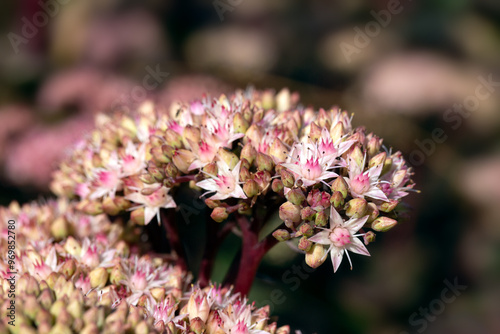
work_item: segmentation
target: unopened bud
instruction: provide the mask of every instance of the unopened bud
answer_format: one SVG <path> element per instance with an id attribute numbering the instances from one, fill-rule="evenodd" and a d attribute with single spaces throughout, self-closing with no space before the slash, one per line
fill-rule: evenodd
<path id="1" fill-rule="evenodd" d="M 147 169 L 148 173 L 152 175 L 151 176 L 158 181 L 162 181 L 165 176 L 163 173 L 163 170 L 162 170 L 155 165 L 151 160 L 148 164 Z"/>
<path id="2" fill-rule="evenodd" d="M 164 171 L 166 176 L 168 177 L 175 178 L 178 176 L 179 172 L 178 168 L 174 164 L 170 162 L 165 167 Z"/>
<path id="3" fill-rule="evenodd" d="M 250 198 L 256 196 L 259 192 L 259 187 L 257 183 L 253 180 L 247 180 L 243 186 L 243 190 L 247 196 L 248 197 Z"/>
<path id="4" fill-rule="evenodd" d="M 256 151 L 250 143 L 246 143 L 243 147 L 240 156 L 241 159 L 245 159 L 251 164 L 252 164 L 256 157 L 257 152 Z"/>
<path id="5" fill-rule="evenodd" d="M 284 189 L 284 186 L 281 180 L 279 179 L 274 179 L 271 186 L 272 186 L 272 190 L 277 193 L 282 194 Z"/>
<path id="6" fill-rule="evenodd" d="M 178 133 L 171 129 L 167 129 L 165 132 L 165 137 L 166 143 L 175 148 L 180 148 L 183 146 L 182 139 L 182 138 Z"/>
<path id="7" fill-rule="evenodd" d="M 335 191 L 330 198 L 330 202 L 334 207 L 336 209 L 340 209 L 344 204 L 344 198 L 340 191 Z"/>
<path id="8" fill-rule="evenodd" d="M 395 209 L 396 207 L 399 203 L 399 201 L 395 199 L 388 199 L 390 200 L 379 205 L 379 210 L 383 212 L 388 213 Z"/>
<path id="9" fill-rule="evenodd" d="M 338 123 L 334 125 L 330 132 L 331 136 L 333 142 L 336 142 L 342 138 L 346 133 L 342 122 L 336 122 Z"/>
<path id="10" fill-rule="evenodd" d="M 150 151 L 152 157 L 156 163 L 160 164 L 164 164 L 170 162 L 170 158 L 164 153 L 161 146 L 154 146 L 156 147 L 152 147 Z"/>
<path id="11" fill-rule="evenodd" d="M 218 200 L 213 200 L 209 198 L 205 199 L 205 203 L 209 209 L 214 209 L 220 206 L 221 202 Z"/>
<path id="12" fill-rule="evenodd" d="M 64 218 L 60 217 L 55 219 L 51 225 L 51 233 L 53 237 L 57 240 L 61 240 L 68 236 L 69 232 L 69 228 L 68 224 Z"/>
<path id="13" fill-rule="evenodd" d="M 215 162 L 211 162 L 203 167 L 203 171 L 207 174 L 213 176 L 219 175 L 218 174 L 218 170 L 217 163 Z"/>
<path id="14" fill-rule="evenodd" d="M 76 263 L 74 259 L 69 259 L 67 260 L 66 260 L 60 269 L 59 272 L 64 275 L 66 279 L 68 279 L 72 277 L 76 270 Z"/>
<path id="15" fill-rule="evenodd" d="M 361 151 L 360 147 L 356 145 L 356 147 L 355 145 L 351 151 L 350 156 L 350 158 L 359 166 L 361 166 L 361 168 L 364 168 L 363 163 L 364 157 L 362 152 Z"/>
<path id="16" fill-rule="evenodd" d="M 306 252 L 310 250 L 313 244 L 314 243 L 306 238 L 305 236 L 301 238 L 298 244 L 298 248 Z"/>
<path id="17" fill-rule="evenodd" d="M 316 214 L 316 211 L 310 207 L 308 206 L 305 207 L 301 209 L 301 219 L 304 220 L 310 221 L 314 219 Z"/>
<path id="18" fill-rule="evenodd" d="M 370 202 L 367 204 L 367 208 L 365 214 L 366 215 L 368 215 L 368 219 L 367 219 L 366 223 L 370 223 L 374 221 L 379 215 L 379 211 L 377 207 L 374 203 Z"/>
<path id="19" fill-rule="evenodd" d="M 326 226 L 329 221 L 329 218 L 325 211 L 324 210 L 319 212 L 316 215 L 315 221 L 315 225 L 321 227 Z"/>
<path id="20" fill-rule="evenodd" d="M 220 223 L 221 222 L 228 218 L 228 213 L 225 207 L 216 207 L 212 212 L 211 214 L 211 218 L 215 221 Z"/>
<path id="21" fill-rule="evenodd" d="M 367 151 L 368 155 L 373 157 L 376 153 L 380 151 L 380 149 L 383 140 L 378 137 L 373 135 L 369 140 L 367 146 Z"/>
<path id="22" fill-rule="evenodd" d="M 199 317 L 195 317 L 195 318 L 190 320 L 190 330 L 195 333 L 198 334 L 199 334 L 203 333 L 205 329 L 205 325 L 204 321 L 200 318 Z"/>
<path id="23" fill-rule="evenodd" d="M 90 280 L 90 284 L 92 288 L 101 288 L 105 286 L 108 279 L 108 273 L 106 269 L 101 267 L 98 267 L 90 272 L 89 275 Z"/>
<path id="24" fill-rule="evenodd" d="M 388 217 L 382 216 L 373 221 L 371 226 L 373 230 L 381 232 L 385 232 L 389 230 L 397 224 L 397 221 Z"/>
<path id="25" fill-rule="evenodd" d="M 316 268 L 320 266 L 326 259 L 327 255 L 326 250 L 323 246 L 323 245 L 313 243 L 313 244 L 305 256 L 305 262 L 312 268 Z"/>
<path id="26" fill-rule="evenodd" d="M 369 161 L 368 167 L 371 168 L 375 166 L 377 166 L 381 164 L 384 164 L 387 156 L 387 153 L 385 152 L 381 152 L 371 158 Z"/>
<path id="27" fill-rule="evenodd" d="M 142 207 L 131 211 L 130 220 L 136 224 L 139 225 L 144 225 L 145 223 L 145 209 L 146 208 Z"/>
<path id="28" fill-rule="evenodd" d="M 220 160 L 224 161 L 229 167 L 230 171 L 231 170 L 236 166 L 239 161 L 239 158 L 232 152 L 226 149 L 221 147 L 218 151 L 217 154 Z"/>
<path id="29" fill-rule="evenodd" d="M 369 245 L 368 244 L 375 241 L 376 236 L 374 232 L 372 231 L 368 231 L 368 232 L 364 234 L 363 238 L 365 245 Z"/>
<path id="30" fill-rule="evenodd" d="M 186 173 L 187 173 L 189 168 L 191 164 L 195 158 L 194 154 L 190 151 L 183 149 L 180 149 L 176 150 L 172 158 L 172 160 L 175 165 L 181 172 Z"/>
<path id="31" fill-rule="evenodd" d="M 281 220 L 286 221 L 288 220 L 294 223 L 296 223 L 300 222 L 300 207 L 288 201 L 287 201 L 280 206 L 279 211 L 279 216 Z"/>
<path id="32" fill-rule="evenodd" d="M 111 197 L 107 197 L 103 199 L 103 209 L 105 213 L 111 216 L 115 216 L 116 215 L 121 211 L 120 209 L 115 203 Z"/>
<path id="33" fill-rule="evenodd" d="M 290 234 L 287 230 L 283 229 L 279 229 L 275 231 L 272 234 L 277 240 L 281 242 L 282 241 L 286 241 L 290 239 Z"/>
<path id="34" fill-rule="evenodd" d="M 249 124 L 249 122 L 245 119 L 242 113 L 238 112 L 239 113 L 235 113 L 233 120 L 233 125 L 235 133 L 244 133 L 248 130 Z"/>
<path id="35" fill-rule="evenodd" d="M 299 227 L 298 232 L 299 232 L 304 236 L 306 237 L 310 237 L 313 233 L 314 232 L 312 226 L 306 223 L 304 224 L 303 224 Z"/>
<path id="36" fill-rule="evenodd" d="M 307 200 L 308 204 L 312 207 L 318 210 L 321 209 L 328 208 L 330 205 L 330 196 L 327 192 L 323 192 L 318 189 L 314 189 L 308 193 Z"/>
<path id="37" fill-rule="evenodd" d="M 345 210 L 346 210 L 346 214 L 348 217 L 355 218 L 360 218 L 364 216 L 366 211 L 367 205 L 367 201 L 361 198 L 357 198 L 350 200 L 347 204 Z"/>
<path id="38" fill-rule="evenodd" d="M 195 143 L 199 142 L 201 137 L 200 129 L 197 127 L 190 125 L 188 125 L 184 128 L 183 133 L 183 138 L 187 140 L 186 141 L 190 142 Z"/>
<path id="39" fill-rule="evenodd" d="M 278 138 L 276 138 L 272 144 L 269 149 L 269 154 L 272 158 L 275 164 L 276 163 L 277 164 L 285 162 L 288 156 L 288 150 L 285 144 Z"/>
<path id="40" fill-rule="evenodd" d="M 270 156 L 260 152 L 258 153 L 257 154 L 256 161 L 258 170 L 271 172 L 274 168 L 274 164 L 273 160 Z"/>
<path id="41" fill-rule="evenodd" d="M 300 205 L 304 202 L 306 198 L 304 194 L 300 188 L 293 188 L 295 189 L 291 189 L 286 195 L 287 200 L 292 203 L 296 205 Z"/>
<path id="42" fill-rule="evenodd" d="M 318 126 L 315 122 L 313 122 L 310 124 L 310 128 L 309 137 L 311 140 L 316 142 L 322 135 L 322 128 Z"/>
<path id="43" fill-rule="evenodd" d="M 281 178 L 284 186 L 288 188 L 292 188 L 294 186 L 295 180 L 295 179 L 292 173 L 289 171 L 285 169 L 282 169 L 281 172 Z"/>

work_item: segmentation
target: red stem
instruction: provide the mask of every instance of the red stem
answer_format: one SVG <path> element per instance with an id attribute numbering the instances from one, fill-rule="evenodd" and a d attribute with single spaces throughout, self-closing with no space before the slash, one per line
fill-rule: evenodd
<path id="1" fill-rule="evenodd" d="M 235 215 L 237 223 L 240 227 L 243 234 L 242 239 L 242 248 L 240 261 L 234 285 L 235 291 L 240 293 L 243 295 L 248 295 L 255 277 L 259 265 L 263 257 L 277 242 L 277 241 L 271 234 L 259 242 L 258 237 L 260 226 L 256 221 L 252 222 L 246 217 L 236 213 Z"/>
<path id="2" fill-rule="evenodd" d="M 175 220 L 175 211 L 171 209 L 161 209 L 160 211 L 161 219 L 162 223 L 166 230 L 167 238 L 169 241 L 173 254 L 176 259 L 176 264 L 180 266 L 184 271 L 187 271 L 187 265 L 186 258 L 184 250 L 182 243 L 180 239 L 178 229 Z"/>

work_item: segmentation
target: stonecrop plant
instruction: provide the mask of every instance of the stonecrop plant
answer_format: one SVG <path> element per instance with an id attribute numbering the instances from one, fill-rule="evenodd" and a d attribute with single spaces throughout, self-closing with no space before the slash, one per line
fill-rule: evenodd
<path id="1" fill-rule="evenodd" d="M 269 321 L 269 307 L 257 308 L 246 299 L 263 256 L 278 242 L 288 242 L 305 255 L 305 262 L 312 267 L 319 267 L 329 256 L 335 273 L 346 256 L 352 270 L 353 254 L 370 255 L 366 246 L 375 240 L 376 233 L 388 231 L 398 223 L 398 203 L 413 189 L 412 172 L 399 151 L 394 153 L 382 145 L 382 139 L 360 127 L 354 128 L 351 123 L 352 116 L 338 108 L 316 110 L 300 105 L 298 96 L 285 89 L 278 93 L 249 89 L 214 98 L 205 95 L 198 100 L 182 102 L 167 107 L 146 102 L 133 111 L 125 110 L 97 116 L 95 129 L 79 142 L 55 172 L 51 188 L 58 198 L 47 202 L 21 205 L 14 203 L 0 210 L 3 234 L 8 235 L 8 220 L 16 223 L 16 249 L 9 248 L 5 236 L 0 242 L 1 251 L 7 255 L 0 264 L 2 309 L 7 309 L 11 300 L 6 297 L 13 281 L 7 272 L 16 272 L 16 327 L 3 320 L 0 332 L 27 333 L 134 333 L 281 334 L 290 333 L 289 325 L 280 327 Z M 192 189 L 193 201 L 202 198 L 207 208 L 204 254 L 199 268 L 190 268 L 186 255 L 185 235 L 179 234 L 179 225 L 189 223 L 178 216 L 179 204 L 178 195 L 183 187 Z M 231 232 L 241 237 L 241 249 L 222 282 L 211 282 L 214 263 L 220 244 Z M 165 233 L 170 253 L 157 255 L 142 239 L 143 225 L 160 224 Z M 277 220 L 277 215 L 282 223 L 269 235 L 261 235 L 267 225 Z M 191 272 L 199 272 L 195 281 Z"/>

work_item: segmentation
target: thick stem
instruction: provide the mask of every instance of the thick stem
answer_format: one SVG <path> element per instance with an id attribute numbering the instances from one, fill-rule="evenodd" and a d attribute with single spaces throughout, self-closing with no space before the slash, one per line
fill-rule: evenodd
<path id="1" fill-rule="evenodd" d="M 176 258 L 176 264 L 180 266 L 184 271 L 187 271 L 187 265 L 186 258 L 184 250 L 179 234 L 177 226 L 175 220 L 175 211 L 171 209 L 161 209 L 160 213 L 162 223 L 166 230 L 167 238 L 169 241 L 173 254 Z"/>
<path id="2" fill-rule="evenodd" d="M 217 240 L 217 234 L 218 226 L 214 221 L 207 221 L 206 234 L 206 239 L 205 248 L 202 260 L 200 266 L 199 279 L 198 277 L 199 283 L 202 288 L 207 286 L 209 283 L 213 268 L 216 253 L 218 248 L 219 240 Z"/>
<path id="3" fill-rule="evenodd" d="M 260 263 L 263 257 L 277 242 L 277 241 L 271 234 L 259 242 L 258 237 L 260 226 L 254 222 L 252 223 L 247 217 L 237 214 L 236 215 L 236 220 L 241 229 L 243 234 L 242 239 L 242 248 L 240 261 L 234 285 L 235 291 L 240 293 L 243 295 L 248 295 L 258 269 Z"/>

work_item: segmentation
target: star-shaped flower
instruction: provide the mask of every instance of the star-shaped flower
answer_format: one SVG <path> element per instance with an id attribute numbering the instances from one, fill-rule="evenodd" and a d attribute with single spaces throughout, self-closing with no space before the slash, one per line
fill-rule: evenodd
<path id="1" fill-rule="evenodd" d="M 364 234 L 356 234 L 369 217 L 367 216 L 360 218 L 352 218 L 348 221 L 344 221 L 335 208 L 331 207 L 330 211 L 330 227 L 309 238 L 309 240 L 319 244 L 329 246 L 328 251 L 324 254 L 325 258 L 329 252 L 333 264 L 334 272 L 336 272 L 342 260 L 344 253 L 346 254 L 352 269 L 352 263 L 348 253 L 348 251 L 368 256 L 370 255 L 363 242 L 359 239 L 357 237 Z"/>

